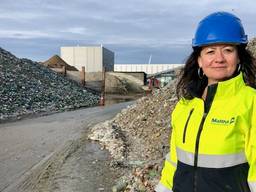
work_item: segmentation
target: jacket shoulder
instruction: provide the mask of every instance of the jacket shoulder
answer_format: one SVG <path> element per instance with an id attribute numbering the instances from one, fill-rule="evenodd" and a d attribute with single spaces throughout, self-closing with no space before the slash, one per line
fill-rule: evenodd
<path id="1" fill-rule="evenodd" d="M 248 86 L 245 86 L 242 91 L 242 95 L 243 94 L 250 96 L 254 96 L 255 98 L 256 94 L 256 89 L 252 87 Z"/>
<path id="2" fill-rule="evenodd" d="M 196 99 L 187 100 L 189 99 L 181 98 L 176 104 L 171 114 L 172 119 L 176 117 L 177 116 L 178 116 L 185 110 L 189 110 L 194 104 L 192 103 L 196 102 L 194 100 Z"/>

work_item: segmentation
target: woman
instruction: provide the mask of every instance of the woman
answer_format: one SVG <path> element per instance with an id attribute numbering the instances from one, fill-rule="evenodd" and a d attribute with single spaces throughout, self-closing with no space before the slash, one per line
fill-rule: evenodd
<path id="1" fill-rule="evenodd" d="M 195 36 L 192 43 L 193 51 L 186 63 L 177 86 L 177 94 L 180 99 L 175 108 L 172 114 L 172 122 L 171 149 L 169 154 L 167 154 L 160 182 L 156 187 L 155 191 L 162 192 L 256 192 L 256 101 L 255 80 L 256 69 L 254 59 L 245 48 L 248 41 L 241 23 L 240 19 L 234 15 L 226 12 L 216 12 L 204 18 L 199 24 Z"/>

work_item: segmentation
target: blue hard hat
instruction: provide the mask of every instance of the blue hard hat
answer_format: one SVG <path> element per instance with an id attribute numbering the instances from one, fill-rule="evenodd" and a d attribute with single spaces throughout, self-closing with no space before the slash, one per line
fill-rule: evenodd
<path id="1" fill-rule="evenodd" d="M 195 36 L 192 40 L 192 47 L 200 47 L 206 45 L 218 43 L 227 43 L 242 44 L 246 44 L 248 43 L 247 36 L 244 31 L 241 21 L 238 17 L 230 13 L 226 12 L 216 12 L 209 15 L 202 20 L 200 22 L 198 26 L 196 31 Z"/>

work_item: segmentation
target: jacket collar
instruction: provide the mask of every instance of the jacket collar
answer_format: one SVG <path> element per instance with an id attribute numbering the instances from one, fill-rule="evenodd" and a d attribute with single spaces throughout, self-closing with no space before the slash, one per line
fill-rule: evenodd
<path id="1" fill-rule="evenodd" d="M 217 86 L 216 92 L 214 97 L 215 99 L 222 98 L 227 98 L 236 95 L 241 89 L 241 88 L 245 86 L 245 83 L 243 79 L 243 75 L 241 72 L 240 74 L 228 80 L 219 82 L 216 84 L 210 86 Z"/>

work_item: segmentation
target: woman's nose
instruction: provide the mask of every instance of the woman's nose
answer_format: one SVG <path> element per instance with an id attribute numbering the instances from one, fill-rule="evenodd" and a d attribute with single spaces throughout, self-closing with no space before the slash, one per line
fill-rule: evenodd
<path id="1" fill-rule="evenodd" d="M 217 50 L 215 53 L 215 61 L 218 62 L 223 62 L 225 59 L 223 52 L 221 50 Z"/>

